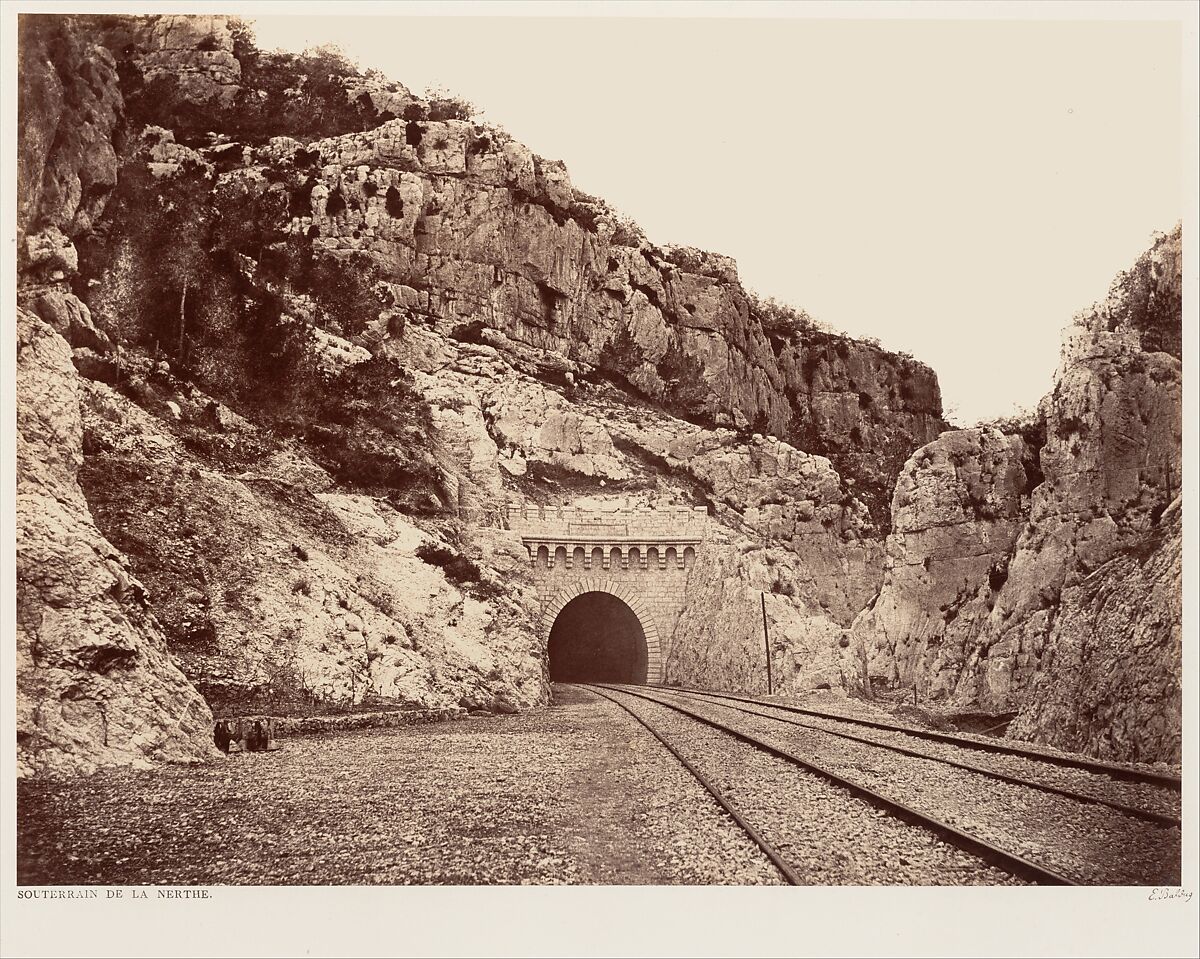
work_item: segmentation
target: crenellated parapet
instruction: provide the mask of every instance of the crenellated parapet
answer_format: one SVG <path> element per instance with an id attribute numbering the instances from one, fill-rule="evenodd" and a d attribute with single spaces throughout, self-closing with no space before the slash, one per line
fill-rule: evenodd
<path id="1" fill-rule="evenodd" d="M 568 506 L 508 505 L 505 512 L 508 527 L 519 533 L 536 569 L 642 569 L 690 569 L 707 528 L 707 509 L 703 507 L 618 507 L 610 509 L 581 509 Z"/>

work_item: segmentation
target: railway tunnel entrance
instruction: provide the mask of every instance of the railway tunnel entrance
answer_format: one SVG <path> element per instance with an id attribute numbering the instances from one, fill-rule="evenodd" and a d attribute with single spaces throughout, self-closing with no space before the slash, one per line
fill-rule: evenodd
<path id="1" fill-rule="evenodd" d="M 630 684 L 646 684 L 649 658 L 646 635 L 638 616 L 623 600 L 608 592 L 588 591 L 573 598 L 558 612 L 550 632 L 548 648 L 550 677 L 553 682 L 606 682 Z"/>

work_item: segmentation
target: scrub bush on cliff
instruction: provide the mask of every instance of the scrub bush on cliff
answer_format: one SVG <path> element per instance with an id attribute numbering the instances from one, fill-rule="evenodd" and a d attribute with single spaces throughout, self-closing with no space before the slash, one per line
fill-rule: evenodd
<path id="1" fill-rule="evenodd" d="M 1181 241 L 1181 226 L 1177 226 L 1171 233 L 1157 238 L 1154 248 L 1142 255 L 1131 269 L 1120 274 L 1113 283 L 1107 301 L 1115 306 L 1106 318 L 1107 329 L 1130 328 L 1141 333 L 1142 348 L 1148 352 L 1165 352 L 1182 359 L 1182 287 L 1167 281 L 1171 270 L 1162 263 L 1170 260 L 1172 253 L 1178 257 Z"/>
<path id="2" fill-rule="evenodd" d="M 278 293 L 256 280 L 257 259 L 283 236 L 287 200 L 280 190 L 250 191 L 214 187 L 205 168 L 185 162 L 175 175 L 155 175 L 139 152 L 125 161 L 103 225 L 81 245 L 79 293 L 89 304 L 98 322 L 117 340 L 140 345 L 155 354 L 168 357 L 179 375 L 196 380 L 216 395 L 251 393 L 284 381 L 299 349 L 296 332 L 282 320 L 285 304 Z"/>
<path id="3" fill-rule="evenodd" d="M 206 144 L 217 129 L 230 139 L 258 145 L 275 136 L 289 136 L 305 141 L 370 129 L 381 121 L 368 96 L 352 100 L 346 92 L 346 80 L 359 75 L 357 67 L 341 51 L 327 44 L 296 55 L 282 52 L 263 52 L 255 46 L 252 30 L 244 23 L 234 22 L 233 51 L 241 66 L 241 90 L 231 104 L 223 104 L 215 97 L 201 103 L 184 93 L 175 77 L 164 73 L 147 82 L 130 58 L 118 62 L 127 115 L 134 127 L 152 123 L 173 130 L 179 142 L 191 145 Z"/>
<path id="4" fill-rule="evenodd" d="M 460 120 L 468 120 L 477 112 L 474 104 L 440 87 L 426 89 L 425 98 L 428 102 L 427 119 L 431 121 Z"/>
<path id="5" fill-rule="evenodd" d="M 136 160 L 123 165 L 104 228 L 81 243 L 80 289 L 100 321 L 117 340 L 128 338 L 183 363 L 191 340 L 199 333 L 198 318 L 212 311 L 213 300 L 223 285 L 216 275 L 206 247 L 214 216 L 208 201 L 209 185 L 204 169 L 186 163 L 177 175 L 159 180 L 151 173 L 147 164 Z M 85 280 L 107 274 L 98 291 L 90 294 Z"/>
<path id="6" fill-rule="evenodd" d="M 305 390 L 295 392 L 289 416 L 324 467 L 341 482 L 384 492 L 408 512 L 440 512 L 447 499 L 433 451 L 435 443 L 432 414 L 426 401 L 411 383 L 409 375 L 381 353 L 330 378 L 317 374 L 308 377 Z"/>
<path id="7" fill-rule="evenodd" d="M 757 319 L 767 336 L 778 336 L 785 339 L 809 331 L 822 329 L 819 323 L 805 311 L 780 302 L 772 297 L 762 297 L 752 292 L 748 296 L 751 315 Z"/>

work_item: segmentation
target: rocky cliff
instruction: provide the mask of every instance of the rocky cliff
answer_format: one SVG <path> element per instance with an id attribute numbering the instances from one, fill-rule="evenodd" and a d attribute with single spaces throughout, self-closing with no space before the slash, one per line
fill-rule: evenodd
<path id="1" fill-rule="evenodd" d="M 137 587 L 141 652 L 127 689 L 145 729 L 177 731 L 142 753 L 181 757 L 208 753 L 204 710 L 305 712 L 454 705 L 511 712 L 546 702 L 550 690 L 523 547 L 501 519 L 504 501 L 708 505 L 714 533 L 692 569 L 696 597 L 663 645 L 669 680 L 752 689 L 763 687 L 760 596 L 765 595 L 776 680 L 787 691 L 918 682 L 986 710 L 1028 688 L 1041 690 L 1037 715 L 1051 717 L 1066 687 L 1119 698 L 1125 691 L 1080 667 L 1044 681 L 1028 652 L 1006 687 L 978 664 L 980 644 L 953 631 L 1023 599 L 1003 591 L 1041 547 L 1070 483 L 1042 504 L 1038 443 L 988 430 L 944 435 L 936 376 L 918 362 L 830 332 L 746 294 L 728 257 L 654 243 L 600 200 L 575 190 L 562 163 L 543 159 L 453 99 L 425 99 L 328 54 L 264 54 L 239 22 L 219 17 L 26 17 L 22 21 L 19 260 L 22 324 L 54 344 L 54 364 L 27 362 L 22 407 L 58 383 L 76 424 L 77 446 L 21 434 L 41 458 L 67 458 L 77 521 Z M 82 720 L 71 742 L 30 733 L 22 742 L 31 768 L 81 769 L 125 758 Z M 1112 357 L 1095 374 L 1142 410 L 1167 380 L 1158 360 L 1136 370 Z M 56 665 L 89 716 L 104 703 L 103 673 L 77 657 Z M 35 717 L 57 702 L 41 659 L 22 665 L 23 716 Z M 1134 530 L 1151 521 L 1161 496 L 1135 493 L 1136 476 L 1117 494 Z M 1069 536 L 1082 575 L 1115 558 Z M 22 542 L 44 550 L 54 536 L 22 513 Z M 1130 317 L 1113 308 L 1094 335 L 1121 338 Z M 1170 340 L 1158 299 L 1141 321 Z M 1116 460 L 1086 453 L 1087 467 L 1107 476 Z M 999 663 L 1024 641 L 985 643 Z M 68 600 L 81 608 L 97 600 L 80 584 Z M 195 704 L 195 723 L 176 724 L 183 702 Z M 1131 280 L 1146 303 L 1158 281 Z M 1169 437 L 1158 429 L 1129 461 Z M 1103 710 L 1079 727 L 1108 728 Z M 1166 584 L 1170 564 L 1146 572 Z"/>
<path id="2" fill-rule="evenodd" d="M 18 262 L 22 283 L 21 298 L 46 318 L 20 308 L 17 315 L 17 713 L 19 773 L 79 771 L 110 763 L 143 763 L 156 759 L 199 761 L 214 755 L 209 707 L 174 662 L 154 616 L 148 594 L 125 559 L 97 529 L 77 477 L 83 458 L 79 380 L 64 333 L 83 343 L 111 345 L 92 325 L 86 307 L 62 288 L 78 266 L 73 238 L 91 231 L 116 180 L 117 162 L 113 138 L 122 107 L 112 54 L 59 18 L 22 19 L 21 27 L 21 136 L 19 145 Z"/>
<path id="3" fill-rule="evenodd" d="M 948 432 L 912 455 L 898 481 L 892 503 L 892 532 L 887 539 L 883 588 L 854 623 L 855 640 L 866 645 L 872 680 L 888 687 L 914 687 L 918 697 L 937 702 L 954 694 L 974 649 L 975 631 L 963 627 L 989 615 L 1006 580 L 1013 547 L 1027 520 L 1039 453 L 1018 436 L 987 428 Z"/>
<path id="4" fill-rule="evenodd" d="M 200 762 L 214 754 L 209 707 L 173 661 L 151 609 L 151 599 L 123 556 L 96 528 L 76 475 L 83 458 L 78 380 L 67 341 L 37 317 L 20 309 L 17 319 L 17 388 L 22 401 L 18 414 L 16 519 L 17 639 L 16 643 L 18 768 L 20 773 L 89 770 L 106 763 L 138 764 L 157 759 Z"/>
<path id="5" fill-rule="evenodd" d="M 1180 579 L 1179 498 L 1182 477 L 1181 232 L 1177 227 L 1116 281 L 1108 297 L 1069 326 L 1052 391 L 1039 406 L 1045 444 L 1033 451 L 1021 438 L 974 430 L 946 433 L 911 456 L 896 488 L 885 582 L 878 598 L 855 622 L 854 636 L 863 645 L 877 683 L 915 687 L 918 695 L 962 708 L 1016 714 L 1009 733 L 1116 758 L 1177 761 L 1180 754 L 1182 584 Z"/>
<path id="6" fill-rule="evenodd" d="M 455 100 L 428 101 L 333 58 L 260 53 L 242 26 L 224 18 L 28 17 L 22 21 L 21 302 L 72 347 L 73 391 L 81 424 L 80 506 L 139 580 L 147 618 L 165 648 L 162 677 L 185 676 L 215 710 L 301 711 L 422 704 L 512 710 L 545 701 L 547 685 L 519 543 L 497 521 L 505 499 L 709 503 L 724 530 L 696 574 L 747 586 L 721 603 L 730 616 L 768 590 L 780 629 L 779 673 L 798 684 L 837 682 L 835 637 L 878 586 L 882 499 L 907 452 L 942 428 L 936 378 L 916 361 L 767 315 L 741 288 L 732 260 L 690 249 L 657 247 L 600 201 L 573 190 L 564 165 L 542 159 L 498 129 L 473 123 Z M 669 640 L 675 675 L 687 680 L 732 681 L 710 656 L 713 618 L 698 611 Z M 69 764 L 112 761 L 83 735 Z M 738 648 L 740 632 L 721 629 L 720 642 Z M 31 756 L 55 746 L 31 740 Z"/>

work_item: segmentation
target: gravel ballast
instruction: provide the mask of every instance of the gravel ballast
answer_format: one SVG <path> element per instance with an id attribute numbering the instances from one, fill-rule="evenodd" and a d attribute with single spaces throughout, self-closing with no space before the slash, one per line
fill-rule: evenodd
<path id="1" fill-rule="evenodd" d="M 210 765 L 107 770 L 85 778 L 20 782 L 18 790 L 18 881 L 22 884 L 481 884 L 552 883 L 754 884 L 782 882 L 777 870 L 680 764 L 645 729 L 611 703 L 582 691 L 557 687 L 555 708 L 514 716 L 284 738 L 277 753 L 238 753 Z"/>
<path id="2" fill-rule="evenodd" d="M 1097 759 L 1062 750 L 1046 744 L 960 729 L 947 730 L 940 726 L 921 721 L 910 716 L 902 717 L 872 701 L 854 698 L 824 690 L 790 694 L 769 694 L 743 690 L 731 692 L 690 687 L 646 687 L 671 692 L 733 696 L 752 699 L 755 703 L 798 707 L 822 713 L 833 719 L 844 719 L 851 722 L 878 721 L 919 732 L 939 731 L 948 732 L 956 738 L 985 745 L 998 745 L 1016 750 L 1033 758 L 1077 760 L 1081 758 L 1105 763 L 1122 769 L 1160 774 L 1178 778 L 1181 774 L 1181 765 L 1162 762 L 1151 763 Z"/>
<path id="3" fill-rule="evenodd" d="M 779 884 L 784 878 L 752 840 L 668 751 L 621 706 L 577 687 L 557 686 L 555 707 L 523 714 L 381 729 L 347 729 L 281 738 L 278 752 L 238 753 L 208 765 L 106 770 L 89 777 L 24 781 L 18 784 L 18 881 L 22 884 L 218 885 L 223 884 Z M 723 793 L 808 884 L 1017 884 L 1020 880 L 918 826 L 906 823 L 823 778 L 682 715 L 662 703 L 670 701 L 794 751 L 867 786 L 1085 883 L 1168 883 L 1179 870 L 1179 831 L 1133 820 L 1119 812 L 803 728 L 685 695 L 639 688 L 661 702 L 606 690 L 657 729 Z"/>
<path id="4" fill-rule="evenodd" d="M 655 727 L 695 765 L 780 852 L 805 883 L 819 885 L 938 884 L 1020 884 L 1018 879 L 946 843 L 927 830 L 910 826 L 816 775 L 646 699 L 608 688 L 604 690 Z"/>
<path id="5" fill-rule="evenodd" d="M 965 762 L 1004 774 L 1032 780 L 1097 798 L 1179 818 L 1181 805 L 1180 791 L 1153 784 L 1118 780 L 1109 775 L 1020 755 L 990 752 L 917 737 L 909 734 L 856 725 L 853 720 L 834 720 L 793 713 L 767 703 L 754 704 L 717 699 L 689 692 L 682 695 L 690 702 L 718 702 L 771 715 L 792 723 L 796 722 L 837 733 L 847 733 L 885 745 L 893 745 L 949 760 Z"/>
<path id="6" fill-rule="evenodd" d="M 647 694 L 664 703 L 673 702 L 701 715 L 748 733 L 970 833 L 1082 883 L 1151 885 L 1178 883 L 1181 847 L 1179 829 L 1137 820 L 1105 806 L 1080 801 L 958 769 L 932 759 L 920 759 L 764 717 L 754 716 L 709 699 L 654 691 Z"/>
<path id="7" fill-rule="evenodd" d="M 765 703 L 735 702 L 692 693 L 680 694 L 688 702 L 712 702 L 771 715 L 789 723 L 798 723 L 837 733 L 845 733 L 885 745 L 892 745 L 947 760 L 970 763 L 1000 773 L 1034 781 L 1111 802 L 1170 816 L 1180 817 L 1180 792 L 1149 783 L 1132 783 L 1112 778 L 1109 774 L 1092 772 L 1026 756 L 986 751 L 919 738 L 903 732 L 877 729 L 855 724 L 853 720 L 825 719 L 791 712 Z"/>

